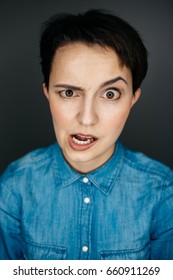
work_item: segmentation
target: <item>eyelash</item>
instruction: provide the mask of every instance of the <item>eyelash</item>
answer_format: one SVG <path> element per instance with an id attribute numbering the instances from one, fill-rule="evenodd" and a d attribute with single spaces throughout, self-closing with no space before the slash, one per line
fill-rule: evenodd
<path id="1" fill-rule="evenodd" d="M 101 93 L 101 97 L 107 99 L 105 100 L 111 102 L 115 101 L 114 102 L 118 100 L 120 98 L 121 94 L 120 90 L 116 88 L 109 88 L 105 90 L 104 93 Z M 67 99 L 70 99 L 78 96 L 78 95 L 74 90 L 70 89 L 64 89 L 66 90 L 62 90 L 57 93 L 60 95 L 61 98 Z M 118 92 L 119 96 L 117 98 L 113 99 L 109 98 L 111 99 L 103 97 L 103 95 L 107 93 L 107 92 L 111 91 L 109 92 L 113 91 L 111 92 L 115 91 Z M 69 97 L 65 96 L 65 94 L 68 90 L 69 91 L 73 92 L 73 96 Z"/>
<path id="2" fill-rule="evenodd" d="M 76 97 L 77 96 L 77 92 L 76 94 L 75 91 L 71 89 L 64 89 L 66 90 L 62 90 L 57 93 L 59 94 L 61 98 L 68 99 L 70 99 Z M 73 92 L 73 95 L 75 92 L 75 96 L 74 95 L 70 97 L 64 96 L 63 97 L 63 93 L 65 96 L 65 94 L 68 90 L 69 91 Z"/>
<path id="3" fill-rule="evenodd" d="M 118 93 L 118 97 L 114 99 L 105 98 L 107 102 L 108 101 L 111 102 L 115 102 L 120 98 L 121 94 L 120 90 L 116 88 L 109 88 L 105 90 L 104 93 L 101 94 L 101 96 L 102 96 L 110 91 L 111 92 L 112 91 L 113 92 L 117 92 Z"/>

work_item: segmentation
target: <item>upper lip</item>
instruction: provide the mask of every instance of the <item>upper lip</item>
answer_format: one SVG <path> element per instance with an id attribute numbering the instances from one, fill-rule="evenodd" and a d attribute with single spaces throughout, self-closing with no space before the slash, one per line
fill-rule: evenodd
<path id="1" fill-rule="evenodd" d="M 73 133 L 75 134 L 72 134 L 72 136 L 78 135 L 82 137 L 85 137 L 88 138 L 86 137 L 91 138 L 97 139 L 99 138 L 94 135 L 90 134 L 77 133 Z"/>

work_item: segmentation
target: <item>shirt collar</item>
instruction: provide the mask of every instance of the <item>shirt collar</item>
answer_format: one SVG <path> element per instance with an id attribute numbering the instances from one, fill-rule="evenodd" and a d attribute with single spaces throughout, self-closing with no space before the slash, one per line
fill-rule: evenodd
<path id="1" fill-rule="evenodd" d="M 121 169 L 124 157 L 124 149 L 121 143 L 117 141 L 115 150 L 112 156 L 104 165 L 93 171 L 87 174 L 83 174 L 79 173 L 72 168 L 70 166 L 65 160 L 63 155 L 61 149 L 57 143 L 54 146 L 54 170 L 55 174 L 56 186 L 59 189 L 69 186 L 73 183 L 79 179 L 83 177 L 87 177 L 94 185 L 96 187 L 102 192 L 105 194 L 109 193 L 116 180 Z"/>

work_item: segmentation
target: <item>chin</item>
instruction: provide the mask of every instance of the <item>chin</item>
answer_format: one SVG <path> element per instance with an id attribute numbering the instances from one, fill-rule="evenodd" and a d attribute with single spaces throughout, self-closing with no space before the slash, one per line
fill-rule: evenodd
<path id="1" fill-rule="evenodd" d="M 68 155 L 68 159 L 69 158 L 71 162 L 81 162 L 82 163 L 90 161 L 94 159 L 96 157 L 92 156 L 94 157 L 90 156 L 86 156 L 83 154 L 78 155 L 80 154 L 76 155 Z"/>

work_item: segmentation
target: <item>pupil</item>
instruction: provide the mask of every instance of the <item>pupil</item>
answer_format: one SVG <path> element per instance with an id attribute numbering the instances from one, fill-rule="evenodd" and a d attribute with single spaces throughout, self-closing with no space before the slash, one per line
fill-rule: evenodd
<path id="1" fill-rule="evenodd" d="M 106 93 L 108 99 L 112 99 L 114 97 L 114 93 L 110 91 Z"/>
<path id="2" fill-rule="evenodd" d="M 72 97 L 73 95 L 73 91 L 71 90 L 66 90 L 66 96 L 68 97 Z"/>

